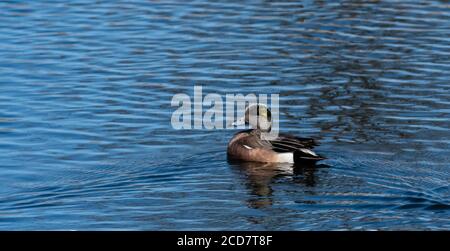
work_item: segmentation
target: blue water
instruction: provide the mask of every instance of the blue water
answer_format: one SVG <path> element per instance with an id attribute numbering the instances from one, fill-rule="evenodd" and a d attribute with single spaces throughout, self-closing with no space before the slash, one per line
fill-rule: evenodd
<path id="1" fill-rule="evenodd" d="M 79 0 L 68 3 L 61 1 L 0 1 L 0 230 L 374 230 L 450 230 L 450 6 L 448 1 L 237 1 L 97 1 Z M 320 169 L 228 162 L 226 156 L 226 145 L 235 130 L 173 130 L 170 123 L 172 96 L 177 93 L 193 94 L 193 85 L 203 85 L 203 93 L 279 93 L 281 124 L 282 131 L 321 140 L 317 152 L 329 157 Z"/>

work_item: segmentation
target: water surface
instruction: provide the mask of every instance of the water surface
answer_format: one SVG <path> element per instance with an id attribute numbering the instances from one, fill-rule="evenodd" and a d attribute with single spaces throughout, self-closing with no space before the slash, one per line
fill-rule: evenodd
<path id="1" fill-rule="evenodd" d="M 450 6 L 448 1 L 206 1 L 95 1 L 79 0 L 66 3 L 58 1 L 1 1 L 0 6 L 0 191 L 0 229 L 29 230 L 385 230 L 450 230 Z M 169 120 L 175 108 L 170 106 L 171 97 L 177 93 L 193 94 L 193 85 L 202 85 L 204 93 L 280 93 L 281 126 L 284 132 L 318 138 L 322 144 L 316 150 L 329 158 L 323 164 L 329 166 L 316 169 L 229 162 L 226 157 L 226 145 L 235 130 L 173 130 Z"/>

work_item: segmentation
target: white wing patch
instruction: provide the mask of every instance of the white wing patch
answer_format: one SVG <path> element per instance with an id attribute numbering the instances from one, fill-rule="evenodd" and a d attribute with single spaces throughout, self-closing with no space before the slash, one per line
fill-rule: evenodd
<path id="1" fill-rule="evenodd" d="M 253 148 L 249 146 L 245 145 L 242 145 L 247 149 L 252 150 Z"/>
<path id="2" fill-rule="evenodd" d="M 317 157 L 318 155 L 312 151 L 308 149 L 304 148 L 300 148 L 302 149 L 298 149 L 301 150 L 303 152 Z"/>
<path id="3" fill-rule="evenodd" d="M 294 154 L 292 152 L 289 152 L 285 153 L 279 153 L 278 156 L 278 162 L 283 163 L 294 163 Z"/>

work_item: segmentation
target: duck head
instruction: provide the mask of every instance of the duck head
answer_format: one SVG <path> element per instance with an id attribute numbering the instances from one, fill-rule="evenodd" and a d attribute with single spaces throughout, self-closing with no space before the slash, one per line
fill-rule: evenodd
<path id="1" fill-rule="evenodd" d="M 236 126 L 245 125 L 250 125 L 252 129 L 256 129 L 260 130 L 264 132 L 268 132 L 271 130 L 272 120 L 272 116 L 270 111 L 266 105 L 262 104 L 252 104 L 247 107 L 245 111 L 245 115 L 232 124 Z"/>

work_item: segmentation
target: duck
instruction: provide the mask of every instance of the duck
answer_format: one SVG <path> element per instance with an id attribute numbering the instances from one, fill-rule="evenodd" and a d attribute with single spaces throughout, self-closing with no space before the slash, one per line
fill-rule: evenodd
<path id="1" fill-rule="evenodd" d="M 310 164 L 314 164 L 318 161 L 326 159 L 325 157 L 318 154 L 313 151 L 314 146 L 318 146 L 318 142 L 312 138 L 307 138 L 299 137 L 287 134 L 279 133 L 274 137 L 266 137 L 270 133 L 272 128 L 272 115 L 270 110 L 265 104 L 253 104 L 247 106 L 243 117 L 231 124 L 235 126 L 246 125 L 250 125 L 250 129 L 238 132 L 230 140 L 227 147 L 227 154 L 229 159 L 234 160 L 253 162 L 270 163 Z"/>

